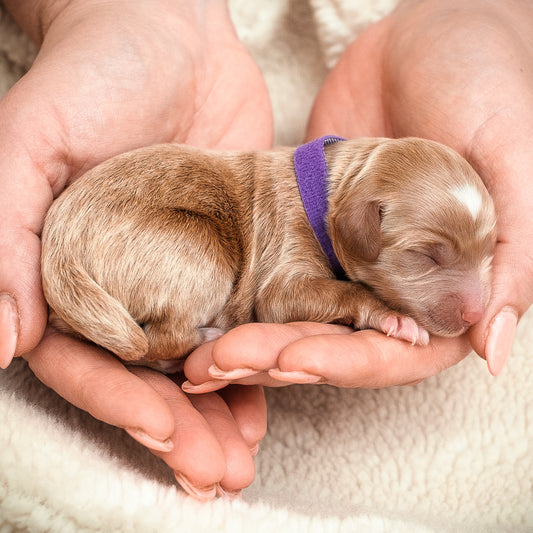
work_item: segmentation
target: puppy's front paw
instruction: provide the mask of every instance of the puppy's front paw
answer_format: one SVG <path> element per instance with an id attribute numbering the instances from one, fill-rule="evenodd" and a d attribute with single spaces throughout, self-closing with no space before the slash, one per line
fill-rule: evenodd
<path id="1" fill-rule="evenodd" d="M 426 346 L 429 342 L 429 333 L 423 328 L 419 326 L 412 318 L 392 312 L 384 316 L 380 321 L 378 330 L 380 330 L 388 336 L 404 340 L 414 345 Z"/>

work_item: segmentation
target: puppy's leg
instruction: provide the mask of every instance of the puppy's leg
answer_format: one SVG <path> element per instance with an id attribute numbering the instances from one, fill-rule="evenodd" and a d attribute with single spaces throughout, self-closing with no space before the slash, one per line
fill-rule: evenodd
<path id="1" fill-rule="evenodd" d="M 284 278 L 278 278 L 261 291 L 256 306 L 257 317 L 260 321 L 282 323 L 296 321 L 312 321 L 328 323 L 339 323 L 349 325 L 359 329 L 375 329 L 393 337 L 415 344 L 426 345 L 429 341 L 429 334 L 411 318 L 389 308 L 363 285 L 352 282 L 301 276 L 288 281 Z"/>
<path id="2" fill-rule="evenodd" d="M 231 296 L 240 258 L 238 245 L 232 227 L 227 227 L 214 217 L 174 210 L 166 220 L 150 222 L 156 229 L 147 232 L 145 248 L 150 250 L 149 257 L 145 256 L 140 269 L 135 276 L 137 291 L 134 298 L 130 297 L 127 307 L 132 316 L 141 327 L 148 341 L 147 360 L 167 360 L 185 357 L 199 345 L 219 337 L 224 332 L 216 327 L 216 320 Z M 124 291 L 120 298 L 127 299 L 129 291 Z"/>
<path id="3" fill-rule="evenodd" d="M 146 361 L 183 358 L 200 345 L 218 338 L 226 331 L 216 328 L 198 327 L 198 319 L 194 316 L 187 316 L 175 314 L 171 311 L 166 319 L 153 318 L 141 325 L 148 340 L 149 347 L 146 359 Z"/>

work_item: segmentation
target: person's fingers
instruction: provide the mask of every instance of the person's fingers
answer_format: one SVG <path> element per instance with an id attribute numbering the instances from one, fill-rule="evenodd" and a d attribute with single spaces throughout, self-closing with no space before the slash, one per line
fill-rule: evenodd
<path id="1" fill-rule="evenodd" d="M 210 392 L 221 389 L 229 384 L 229 381 L 220 380 L 215 383 L 209 374 L 209 368 L 214 364 L 213 355 L 213 349 L 216 341 L 212 341 L 201 345 L 190 354 L 185 361 L 184 366 L 184 373 L 187 379 L 182 385 L 182 389 L 188 393 L 197 393 Z"/>
<path id="2" fill-rule="evenodd" d="M 250 323 L 234 328 L 216 341 L 202 345 L 189 356 L 185 363 L 185 374 L 188 379 L 183 385 L 184 391 L 192 393 L 202 393 L 220 389 L 231 383 L 237 383 L 249 385 L 258 384 L 269 386 L 278 386 L 283 385 L 268 375 L 267 371 L 278 366 L 277 359 L 280 352 L 287 345 L 308 335 L 346 333 L 353 330 L 344 326 L 306 322 L 298 322 L 287 324 Z"/>
<path id="3" fill-rule="evenodd" d="M 162 374 L 143 367 L 131 367 L 130 371 L 140 378 L 161 396 L 170 410 L 174 419 L 175 430 L 170 438 L 174 445 L 171 451 L 154 450 L 154 454 L 160 457 L 173 469 L 177 481 L 190 495 L 200 500 L 210 500 L 216 495 L 217 486 L 226 475 L 227 471 L 226 465 L 227 443 L 235 443 L 238 448 L 235 454 L 239 458 L 239 452 L 243 452 L 245 464 L 250 454 L 234 423 L 231 425 L 231 415 L 222 399 L 214 394 L 198 396 L 198 404 L 193 405 L 175 382 Z M 230 479 L 237 487 L 240 481 L 238 472 L 237 479 Z M 246 463 L 245 470 L 250 466 Z"/>
<path id="4" fill-rule="evenodd" d="M 42 341 L 36 348 L 25 355 L 31 369 L 40 380 L 72 404 L 88 412 L 96 418 L 112 425 L 126 429 L 136 440 L 153 449 L 168 450 L 172 447 L 171 437 L 174 431 L 174 417 L 166 402 L 150 385 L 128 371 L 121 362 L 102 349 L 48 329 Z"/>
<path id="5" fill-rule="evenodd" d="M 243 438 L 251 451 L 252 455 L 256 455 L 257 453 L 260 441 L 264 438 L 267 430 L 267 406 L 264 391 L 262 387 L 253 385 L 247 386 L 231 385 L 218 392 L 228 406 Z"/>
<path id="6" fill-rule="evenodd" d="M 434 375 L 462 360 L 472 350 L 466 336 L 451 339 L 432 337 L 428 346 L 414 346 L 401 340 L 391 338 L 373 330 L 355 331 L 343 326 L 302 322 L 282 325 L 264 324 L 252 324 L 235 329 L 232 335 L 227 334 L 216 342 L 222 345 L 216 349 L 216 343 L 206 348 L 204 364 L 186 366 L 186 374 L 191 384 L 186 390 L 197 393 L 215 388 L 219 379 L 221 388 L 234 381 L 241 383 L 258 383 L 270 386 L 279 386 L 284 383 L 327 383 L 341 387 L 375 388 L 413 383 Z M 210 360 L 217 361 L 215 367 L 206 368 Z"/>
<path id="7" fill-rule="evenodd" d="M 240 370 L 261 371 L 269 370 L 277 362 L 277 358 L 282 348 L 302 338 L 321 334 L 326 335 L 351 332 L 351 328 L 345 326 L 310 322 L 296 322 L 287 324 L 277 324 L 255 323 L 241 326 L 230 331 L 216 342 L 213 347 L 212 355 L 215 366 L 223 372 L 232 372 Z M 212 370 L 209 375 L 214 375 Z"/>
<path id="8" fill-rule="evenodd" d="M 142 367 L 132 367 L 131 371 L 153 387 L 169 405 L 175 419 L 175 431 L 171 438 L 174 445 L 173 450 L 166 452 L 155 450 L 154 453 L 163 459 L 174 471 L 177 480 L 186 491 L 197 499 L 206 500 L 217 494 L 231 497 L 236 495 L 253 481 L 255 470 L 252 457 L 257 453 L 258 442 L 263 438 L 266 431 L 266 403 L 261 389 L 257 387 L 229 387 L 222 396 L 214 393 L 187 397 L 172 380 L 161 374 Z"/>
<path id="9" fill-rule="evenodd" d="M 253 459 L 254 449 L 250 449 L 241 432 L 230 409 L 221 396 L 214 393 L 193 395 L 188 398 L 192 404 L 205 419 L 209 427 L 215 436 L 222 450 L 226 467 L 225 472 L 217 484 L 216 489 L 220 495 L 235 496 L 244 488 L 251 484 L 255 475 L 255 469 Z"/>
<path id="10" fill-rule="evenodd" d="M 33 116 L 33 123 L 17 95 L 21 91 L 13 90 L 0 101 L 0 198 L 0 367 L 7 367 L 13 356 L 22 354 L 34 347 L 43 334 L 47 319 L 46 306 L 41 290 L 40 267 L 40 241 L 39 236 L 45 214 L 54 197 L 47 177 L 52 174 L 58 176 L 62 174 L 61 164 L 51 156 L 46 146 L 36 149 L 41 125 L 39 119 Z M 33 149 L 38 153 L 33 155 Z"/>
<path id="11" fill-rule="evenodd" d="M 451 339 L 439 337 L 431 337 L 430 343 L 425 346 L 414 346 L 401 340 L 388 337 L 373 330 L 364 330 L 345 335 L 318 335 L 303 338 L 290 344 L 282 350 L 278 357 L 279 368 L 269 372 L 278 380 L 305 383 L 327 383 L 338 387 L 377 388 L 415 383 L 432 376 L 462 360 L 472 350 L 465 336 Z"/>
<path id="12" fill-rule="evenodd" d="M 252 455 L 254 449 L 243 436 L 250 427 L 249 440 L 257 442 L 264 433 L 265 415 L 264 401 L 259 393 L 245 394 L 239 401 L 236 396 L 229 399 L 228 404 L 220 397 L 214 394 L 194 397 L 194 406 L 174 382 L 160 373 L 140 367 L 125 368 L 121 363 L 102 349 L 49 330 L 38 347 L 26 355 L 31 368 L 41 380 L 70 402 L 101 420 L 124 429 L 134 438 L 157 454 L 174 470 L 177 480 L 187 492 L 199 499 L 213 498 L 217 490 L 230 493 L 237 492 L 252 482 L 254 474 Z M 235 417 L 228 405 L 235 409 Z M 248 400 L 254 403 L 246 406 Z"/>
<path id="13" fill-rule="evenodd" d="M 20 226 L 14 228 L 15 220 L 4 221 L 4 216 L 0 216 L 0 368 L 7 368 L 14 356 L 19 356 L 31 349 L 36 345 L 42 336 L 46 325 L 47 315 L 46 304 L 41 292 L 40 267 L 39 263 L 40 255 L 40 242 L 38 236 L 29 229 Z M 5 194 L 5 188 L 0 182 L 0 194 Z"/>
<path id="14" fill-rule="evenodd" d="M 528 175 L 533 164 L 533 157 L 523 141 L 533 133 L 533 113 L 529 114 L 528 122 L 532 125 L 528 132 L 523 130 L 503 149 L 490 152 L 488 147 L 483 156 L 478 152 L 473 154 L 473 163 L 479 170 L 495 202 L 497 214 L 498 243 L 493 263 L 493 281 L 491 285 L 491 296 L 483 320 L 473 328 L 470 335 L 472 344 L 478 354 L 486 358 L 490 371 L 495 375 L 500 373 L 510 352 L 517 323 L 533 301 L 533 256 L 530 252 L 533 248 L 533 229 L 526 219 L 533 211 L 533 200 L 529 194 L 524 194 L 530 187 Z"/>

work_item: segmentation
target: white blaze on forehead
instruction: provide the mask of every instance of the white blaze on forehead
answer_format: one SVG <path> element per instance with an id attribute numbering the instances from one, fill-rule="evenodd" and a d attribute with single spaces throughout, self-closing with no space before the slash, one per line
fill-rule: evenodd
<path id="1" fill-rule="evenodd" d="M 465 184 L 454 187 L 451 189 L 451 193 L 470 213 L 475 221 L 481 209 L 482 203 L 482 197 L 478 189 L 472 184 L 465 183 Z"/>

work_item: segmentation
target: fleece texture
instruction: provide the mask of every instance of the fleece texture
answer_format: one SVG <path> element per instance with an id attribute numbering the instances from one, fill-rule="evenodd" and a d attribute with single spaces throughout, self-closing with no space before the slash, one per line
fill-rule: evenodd
<path id="1" fill-rule="evenodd" d="M 269 429 L 256 460 L 257 477 L 240 502 L 220 500 L 200 504 L 183 493 L 164 464 L 119 429 L 105 425 L 77 409 L 38 382 L 24 361 L 18 360 L 0 374 L 0 532 L 197 532 L 382 532 L 417 533 L 442 532 L 533 532 L 533 312 L 529 312 L 521 321 L 509 363 L 498 379 L 490 376 L 483 361 L 473 355 L 455 367 L 416 386 L 374 390 L 346 390 L 325 386 L 296 386 L 268 391 Z M 394 8 L 394 0 L 270 0 L 258 8 L 258 2 L 230 0 L 230 6 L 240 36 L 262 68 L 273 99 L 277 144 L 301 144 L 306 120 L 318 87 L 347 44 L 364 28 Z M 0 6 L 0 90 L 4 93 L 30 66 L 36 51 Z"/>

